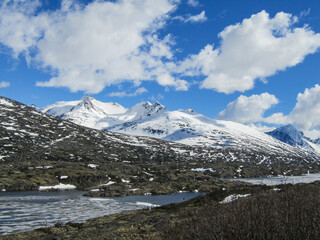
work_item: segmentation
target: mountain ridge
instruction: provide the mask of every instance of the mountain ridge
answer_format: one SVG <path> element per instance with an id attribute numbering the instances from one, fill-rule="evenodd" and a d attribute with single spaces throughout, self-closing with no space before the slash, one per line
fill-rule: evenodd
<path id="1" fill-rule="evenodd" d="M 190 109 L 184 110 L 170 111 L 157 101 L 153 105 L 149 102 L 141 102 L 128 109 L 122 107 L 122 112 L 110 112 L 102 116 L 94 116 L 83 110 L 80 115 L 74 114 L 67 109 L 61 109 L 67 111 L 62 115 L 52 113 L 51 109 L 56 107 L 55 104 L 42 109 L 42 112 L 82 125 L 99 129 L 139 136 L 147 136 L 194 146 L 226 146 L 230 145 L 235 146 L 246 147 L 248 141 L 258 149 L 266 150 L 267 147 L 278 148 L 287 148 L 293 151 L 290 147 L 282 144 L 283 141 L 278 141 L 269 134 L 265 134 L 259 131 L 238 123 L 227 121 L 211 119 Z M 105 104 L 87 96 L 77 101 L 78 106 L 81 101 L 83 102 L 89 99 L 92 104 L 89 108 L 94 109 L 94 105 Z M 305 150 L 312 151 L 315 149 L 307 144 L 304 146 L 310 146 Z M 73 105 L 76 102 L 68 102 Z M 59 101 L 57 105 L 59 109 Z"/>
<path id="2" fill-rule="evenodd" d="M 297 175 L 311 171 L 320 171 L 319 157 L 311 152 L 307 152 L 290 146 L 279 141 L 272 145 L 255 137 L 255 130 L 249 138 L 245 128 L 238 132 L 239 140 L 216 129 L 212 135 L 215 145 L 190 145 L 143 136 L 137 136 L 89 128 L 39 112 L 28 106 L 10 99 L 0 97 L 0 191 L 38 190 L 40 186 L 53 186 L 61 184 L 73 184 L 80 190 L 95 186 L 100 189 L 95 196 L 121 196 L 154 192 L 159 194 L 172 193 L 184 190 L 187 184 L 189 191 L 208 191 L 215 186 L 214 180 L 222 178 L 257 177 L 284 174 L 293 174 Z M 138 121 L 143 121 L 169 117 L 172 113 L 159 106 L 151 109 L 154 114 Z M 190 124 L 189 130 L 176 121 L 177 129 L 183 130 L 188 137 L 192 136 L 194 125 Z M 193 115 L 201 120 L 204 116 L 200 114 L 185 111 L 183 116 L 179 110 L 178 116 L 187 117 Z M 118 184 L 106 185 L 109 181 L 116 182 Z M 236 127 L 227 125 L 231 130 Z M 130 183 L 123 182 L 130 178 Z M 139 192 L 130 190 L 135 189 L 139 188 Z M 211 140 L 203 136 L 204 140 Z M 172 117 L 177 117 L 174 112 Z M 223 122 L 218 122 L 224 127 Z M 205 118 L 209 122 L 213 120 Z M 273 137 L 264 135 L 271 139 Z"/>

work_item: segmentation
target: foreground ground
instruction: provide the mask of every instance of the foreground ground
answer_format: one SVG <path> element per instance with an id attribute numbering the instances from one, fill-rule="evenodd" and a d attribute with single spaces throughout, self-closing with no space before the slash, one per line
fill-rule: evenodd
<path id="1" fill-rule="evenodd" d="M 173 204 L 157 208 L 125 212 L 90 220 L 84 223 L 69 223 L 65 225 L 57 224 L 52 227 L 40 229 L 30 232 L 4 236 L 0 236 L 0 239 L 48 239 L 168 239 L 287 239 L 320 239 L 320 182 L 311 184 L 283 185 L 275 187 L 259 186 L 248 186 L 240 185 L 228 189 L 220 188 L 205 196 L 199 197 L 180 204 Z M 244 196 L 234 201 L 222 201 L 231 195 L 238 196 Z"/>

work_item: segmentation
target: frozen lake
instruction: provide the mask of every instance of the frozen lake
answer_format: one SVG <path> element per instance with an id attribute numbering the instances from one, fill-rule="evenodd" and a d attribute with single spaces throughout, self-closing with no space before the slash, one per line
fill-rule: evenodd
<path id="1" fill-rule="evenodd" d="M 278 176 L 274 177 L 256 178 L 247 178 L 227 179 L 224 180 L 236 181 L 240 181 L 247 182 L 254 184 L 269 185 L 269 186 L 283 184 L 291 184 L 306 183 L 310 183 L 316 181 L 320 181 L 320 173 L 314 173 L 312 174 L 305 174 L 301 176 Z"/>
<path id="2" fill-rule="evenodd" d="M 90 198 L 81 196 L 86 192 L 76 191 L 62 191 L 58 192 L 0 192 L 0 235 L 21 231 L 26 231 L 48 226 L 53 225 L 59 222 L 65 223 L 70 221 L 75 222 L 82 222 L 88 219 L 125 211 L 158 206 L 173 203 L 178 203 L 200 195 L 200 193 L 185 193 L 168 195 L 146 196 L 135 196 L 116 198 Z"/>

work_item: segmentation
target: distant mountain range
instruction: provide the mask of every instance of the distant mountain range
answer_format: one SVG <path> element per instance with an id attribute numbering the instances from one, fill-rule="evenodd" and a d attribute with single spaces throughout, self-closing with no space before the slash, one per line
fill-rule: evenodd
<path id="1" fill-rule="evenodd" d="M 250 148 L 254 148 L 259 151 L 271 148 L 287 148 L 290 152 L 292 149 L 280 142 L 320 154 L 320 139 L 313 141 L 307 138 L 299 131 L 291 125 L 284 126 L 266 134 L 244 125 L 234 122 L 211 119 L 205 116 L 195 112 L 191 109 L 186 110 L 170 111 L 158 102 L 153 103 L 147 102 L 138 103 L 128 110 L 117 103 L 103 103 L 89 96 L 85 96 L 77 101 L 71 101 L 59 102 L 43 108 L 41 112 L 84 126 L 101 130 L 105 130 L 139 136 L 147 136 L 194 146 L 231 146 L 243 148 L 250 144 Z"/>

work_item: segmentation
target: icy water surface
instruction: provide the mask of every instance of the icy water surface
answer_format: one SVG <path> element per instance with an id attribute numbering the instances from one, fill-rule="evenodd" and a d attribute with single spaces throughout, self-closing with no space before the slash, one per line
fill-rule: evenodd
<path id="1" fill-rule="evenodd" d="M 199 195 L 201 193 L 185 193 L 169 195 L 147 196 L 135 196 L 116 198 L 90 198 L 81 196 L 86 192 L 76 191 L 63 191 L 59 192 L 18 192 L 12 193 L 0 192 L 0 235 L 21 231 L 26 231 L 49 226 L 59 222 L 65 223 L 70 221 L 75 222 L 82 222 L 88 219 L 116 213 L 124 211 L 152 207 L 173 203 L 178 203 L 190 199 Z"/>
<path id="2" fill-rule="evenodd" d="M 261 184 L 272 186 L 272 185 L 289 184 L 308 183 L 310 183 L 316 181 L 320 181 L 320 173 L 314 173 L 312 174 L 306 174 L 299 176 L 278 176 L 274 177 L 256 178 L 247 178 L 227 179 L 224 180 L 238 181 L 242 181 L 247 182 L 254 184 L 258 184 L 263 185 Z"/>

